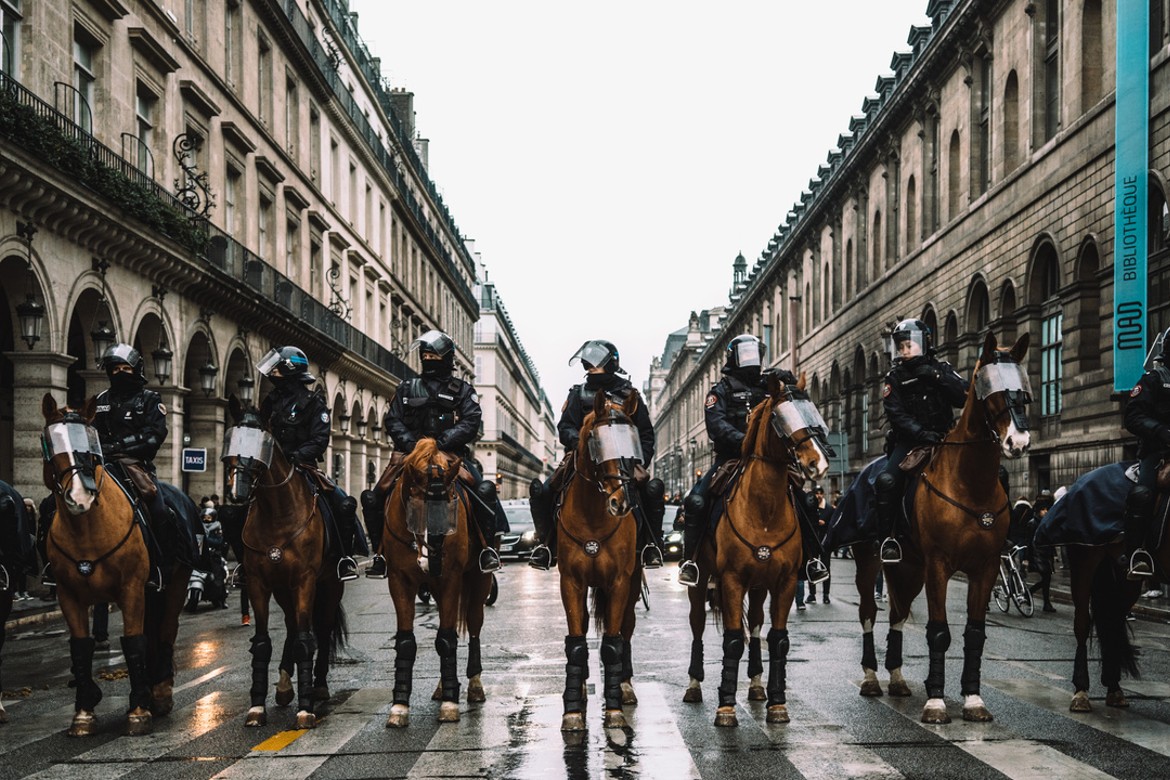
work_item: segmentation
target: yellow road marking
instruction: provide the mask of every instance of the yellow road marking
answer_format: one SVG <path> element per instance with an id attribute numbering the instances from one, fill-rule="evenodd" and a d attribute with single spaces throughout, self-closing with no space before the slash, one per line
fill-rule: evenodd
<path id="1" fill-rule="evenodd" d="M 254 747 L 252 751 L 279 751 L 291 744 L 298 739 L 308 731 L 307 729 L 296 729 L 278 733 Z"/>

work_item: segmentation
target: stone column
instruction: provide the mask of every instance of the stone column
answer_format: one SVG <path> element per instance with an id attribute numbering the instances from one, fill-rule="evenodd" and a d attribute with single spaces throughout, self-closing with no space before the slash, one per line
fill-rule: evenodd
<path id="1" fill-rule="evenodd" d="M 190 393 L 186 399 L 186 429 L 191 438 L 191 447 L 207 449 L 207 470 L 203 472 L 192 472 L 187 475 L 187 484 L 183 487 L 187 493 L 197 498 L 202 495 L 223 494 L 222 474 L 219 457 L 223 439 L 227 401 L 219 397 L 206 398 L 200 393 Z M 182 433 L 177 437 L 181 445 Z"/>
<path id="2" fill-rule="evenodd" d="M 326 464 L 327 472 L 331 478 L 334 478 L 338 485 L 349 494 L 350 490 L 349 483 L 351 457 L 351 441 L 348 434 L 338 433 L 334 434 L 331 459 Z M 335 473 L 333 460 L 339 456 L 342 461 L 342 467 L 339 474 Z"/>
<path id="3" fill-rule="evenodd" d="M 176 385 L 153 388 L 160 394 L 165 408 L 168 428 L 167 436 L 155 459 L 155 465 L 159 479 L 177 486 L 181 485 L 182 474 L 181 465 L 182 438 L 184 433 L 185 423 L 187 389 Z"/>
<path id="4" fill-rule="evenodd" d="M 351 454 L 347 469 L 348 477 L 348 483 L 345 488 L 349 494 L 357 496 L 366 487 L 365 476 L 367 453 L 369 446 L 366 439 L 355 439 L 351 445 Z"/>
<path id="5" fill-rule="evenodd" d="M 46 392 L 51 393 L 59 404 L 65 404 L 67 385 L 67 369 L 77 361 L 73 355 L 43 351 L 5 352 L 14 369 L 13 407 L 15 411 L 13 425 L 13 465 L 14 487 L 23 495 L 36 501 L 48 493 L 43 482 L 41 438 L 44 421 L 41 411 L 42 399 Z"/>

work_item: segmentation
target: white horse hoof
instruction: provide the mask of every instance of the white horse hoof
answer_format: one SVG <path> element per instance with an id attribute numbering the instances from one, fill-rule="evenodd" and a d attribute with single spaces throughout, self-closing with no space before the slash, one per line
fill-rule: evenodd
<path id="1" fill-rule="evenodd" d="M 1077 691 L 1072 698 L 1069 708 L 1070 712 L 1083 713 L 1087 713 L 1092 711 L 1092 706 L 1087 691 Z"/>
<path id="2" fill-rule="evenodd" d="M 627 682 L 621 683 L 622 702 L 623 706 L 638 705 L 638 699 L 632 684 Z"/>
<path id="3" fill-rule="evenodd" d="M 460 718 L 460 712 L 458 703 L 454 702 L 445 701 L 441 703 L 439 710 L 438 719 L 439 723 L 450 723 L 459 722 Z"/>
<path id="4" fill-rule="evenodd" d="M 255 706 L 250 708 L 246 716 L 245 727 L 257 727 L 266 725 L 267 721 L 266 716 L 266 709 L 262 706 Z"/>
<path id="5" fill-rule="evenodd" d="M 946 724 L 951 722 L 944 700 L 940 698 L 936 699 L 932 698 L 927 701 L 923 709 L 920 722 L 932 724 Z"/>
<path id="6" fill-rule="evenodd" d="M 393 704 L 386 723 L 386 727 L 391 728 L 403 728 L 409 725 L 409 709 L 408 705 L 400 704 Z"/>
<path id="7" fill-rule="evenodd" d="M 987 708 L 981 697 L 977 694 L 965 696 L 962 716 L 965 721 L 976 722 L 989 722 L 993 720 L 993 716 Z"/>

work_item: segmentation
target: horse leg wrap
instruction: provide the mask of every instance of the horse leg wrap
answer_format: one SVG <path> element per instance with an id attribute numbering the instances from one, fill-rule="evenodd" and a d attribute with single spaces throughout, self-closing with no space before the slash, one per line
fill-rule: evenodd
<path id="1" fill-rule="evenodd" d="M 150 688 L 147 681 L 146 660 L 146 637 L 141 635 L 131 637 L 123 636 L 121 640 L 121 646 L 127 665 L 127 669 L 130 685 L 129 709 L 137 708 L 148 709 L 150 705 Z"/>
<path id="2" fill-rule="evenodd" d="M 867 631 L 863 633 L 863 650 L 861 664 L 862 662 L 863 669 L 876 671 L 877 665 L 874 635 L 872 631 Z"/>
<path id="3" fill-rule="evenodd" d="M 967 622 L 964 633 L 964 663 L 961 678 L 961 695 L 976 695 L 980 693 L 980 682 L 981 660 L 986 637 L 984 622 Z"/>
<path id="4" fill-rule="evenodd" d="M 688 674 L 691 678 L 700 682 L 704 681 L 704 644 L 701 638 L 692 639 L 690 663 L 688 670 Z"/>
<path id="5" fill-rule="evenodd" d="M 153 652 L 148 652 L 148 682 L 151 686 L 173 678 L 173 645 L 169 644 L 159 643 Z"/>
<path id="6" fill-rule="evenodd" d="M 414 631 L 398 631 L 395 636 L 395 681 L 393 693 L 393 703 L 409 706 L 412 687 L 412 674 L 417 652 L 417 646 Z"/>
<path id="7" fill-rule="evenodd" d="M 460 690 L 460 684 L 457 673 L 457 657 L 458 637 L 454 629 L 439 629 L 435 641 L 435 648 L 440 658 L 440 673 L 443 701 L 455 702 L 459 700 Z"/>
<path id="8" fill-rule="evenodd" d="M 747 646 L 748 653 L 747 674 L 750 679 L 751 678 L 763 673 L 762 648 L 762 639 L 757 635 L 753 635 L 748 639 Z"/>
<path id="9" fill-rule="evenodd" d="M 601 657 L 604 668 L 604 696 L 606 710 L 621 709 L 622 705 L 622 698 L 621 687 L 623 666 L 622 661 L 624 639 L 621 634 L 603 636 L 600 649 Z"/>
<path id="10" fill-rule="evenodd" d="M 92 661 L 96 643 L 92 636 L 79 639 L 71 638 L 69 642 L 71 662 L 71 671 L 76 685 L 75 706 L 77 710 L 93 711 L 102 698 L 102 692 L 92 678 Z"/>
<path id="11" fill-rule="evenodd" d="M 630 641 L 623 641 L 622 646 L 622 680 L 629 680 L 633 678 L 632 659 L 632 647 Z"/>
<path id="12" fill-rule="evenodd" d="M 297 670 L 298 710 L 303 711 L 312 711 L 312 669 L 313 659 L 316 649 L 316 641 L 313 632 L 297 632 L 294 642 L 294 654 Z"/>
<path id="13" fill-rule="evenodd" d="M 774 628 L 769 631 L 767 639 L 769 650 L 769 676 L 767 685 L 768 705 L 786 704 L 786 664 L 790 643 L 788 630 Z"/>
<path id="14" fill-rule="evenodd" d="M 1074 670 L 1072 680 L 1074 691 L 1088 691 L 1090 686 L 1090 676 L 1088 670 L 1087 647 L 1085 644 L 1078 644 L 1075 655 L 1074 662 Z"/>
<path id="15" fill-rule="evenodd" d="M 481 650 L 481 645 L 479 637 L 470 637 L 468 645 L 468 659 L 466 677 L 472 678 L 482 673 Z"/>
<path id="16" fill-rule="evenodd" d="M 252 667 L 252 683 L 250 691 L 251 701 L 251 707 L 261 707 L 265 705 L 268 683 L 268 670 L 273 650 L 270 635 L 258 635 L 253 637 L 251 641 Z"/>
<path id="17" fill-rule="evenodd" d="M 946 652 L 951 642 L 951 638 L 948 625 L 944 622 L 929 621 L 926 630 L 929 652 L 929 670 L 925 685 L 928 698 L 943 698 L 945 683 L 945 662 Z"/>
<path id="18" fill-rule="evenodd" d="M 564 713 L 582 712 L 583 708 L 582 691 L 587 674 L 588 658 L 589 653 L 586 637 L 569 635 L 565 637 L 566 665 L 566 685 L 563 695 Z"/>
<path id="19" fill-rule="evenodd" d="M 739 664 L 743 654 L 745 642 L 743 629 L 736 630 L 725 630 L 723 638 L 723 660 L 721 682 L 718 688 L 719 706 L 734 706 L 737 687 L 737 680 Z"/>
<path id="20" fill-rule="evenodd" d="M 903 666 L 903 631 L 891 628 L 887 635 L 887 646 L 885 662 L 885 667 L 888 672 Z"/>

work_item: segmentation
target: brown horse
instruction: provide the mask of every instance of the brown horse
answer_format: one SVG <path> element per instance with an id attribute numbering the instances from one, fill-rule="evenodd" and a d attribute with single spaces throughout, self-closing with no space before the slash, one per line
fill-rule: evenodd
<path id="1" fill-rule="evenodd" d="M 68 735 L 83 736 L 95 733 L 96 721 L 94 711 L 103 694 L 91 675 L 95 640 L 90 636 L 89 610 L 94 604 L 117 602 L 123 616 L 123 647 L 131 687 L 127 726 L 129 735 L 148 734 L 152 721 L 152 693 L 148 679 L 147 638 L 144 634 L 149 556 L 128 495 L 106 471 L 97 432 L 91 425 L 96 411 L 96 400 L 91 398 L 81 411 L 59 406 L 48 392 L 41 403 L 44 420 L 45 484 L 56 496 L 56 517 L 47 534 L 46 553 L 56 577 L 59 604 L 70 634 L 70 654 L 75 688 L 75 713 Z M 174 589 L 184 598 L 187 572 L 182 575 L 184 584 Z M 159 714 L 169 710 L 169 702 L 159 701 Z"/>
<path id="2" fill-rule="evenodd" d="M 1001 457 L 1020 458 L 1031 444 L 1025 416 L 1029 385 L 1020 365 L 1028 348 L 1028 334 L 1024 334 L 1010 350 L 1000 349 L 992 332 L 987 333 L 959 421 L 941 443 L 914 488 L 909 537 L 901 563 L 885 566 L 886 589 L 890 603 L 890 622 L 885 665 L 890 674 L 889 693 L 895 696 L 910 696 L 910 690 L 902 674 L 902 631 L 913 601 L 925 584 L 928 604 L 929 673 L 925 683 L 928 698 L 920 719 L 928 723 L 950 723 L 944 699 L 944 665 L 950 637 L 946 611 L 947 584 L 958 570 L 967 576 L 967 622 L 964 633 L 964 663 L 961 681 L 964 720 L 981 722 L 993 720 L 980 695 L 980 668 L 985 638 L 985 618 L 1009 524 L 1009 502 L 998 478 Z M 873 637 L 876 609 L 874 586 L 880 565 L 874 545 L 865 542 L 852 548 L 857 562 L 856 581 L 860 597 L 859 616 L 863 631 L 863 696 L 880 696 Z"/>
<path id="3" fill-rule="evenodd" d="M 285 615 L 286 634 L 275 697 L 278 706 L 286 706 L 295 698 L 291 679 L 295 668 L 297 709 L 295 729 L 315 727 L 314 704 L 329 699 L 327 677 L 332 654 L 344 640 L 346 628 L 341 602 L 345 590 L 332 567 L 325 565 L 326 527 L 316 492 L 308 477 L 290 464 L 252 407 L 245 409 L 233 395 L 228 405 L 236 426 L 227 430 L 222 458 L 225 462 L 227 499 L 235 503 L 250 502 L 242 534 L 248 595 L 253 611 L 251 704 L 244 725 L 251 727 L 267 724 L 266 697 L 272 642 L 269 635 L 270 601 L 273 596 Z"/>
<path id="4" fill-rule="evenodd" d="M 819 479 L 829 468 L 824 422 L 804 393 L 805 377 L 792 388 L 786 387 L 776 375 L 767 376 L 767 397 L 750 414 L 742 450 L 742 472 L 727 498 L 714 533 L 709 534 L 699 553 L 700 584 L 712 575 L 716 580 L 723 625 L 723 667 L 715 726 L 738 726 L 735 705 L 739 664 L 745 648 L 744 603 L 748 602 L 748 620 L 752 635 L 749 657 L 749 699 L 768 701 L 767 722 L 788 722 L 785 691 L 786 658 L 789 647 L 787 619 L 795 594 L 798 570 L 802 559 L 801 538 L 794 501 L 802 478 Z M 690 620 L 692 632 L 691 680 L 683 701 L 701 701 L 703 625 L 705 621 L 704 588 L 691 588 Z M 764 596 L 770 596 L 769 677 L 766 692 L 759 679 L 763 669 L 759 638 Z"/>
<path id="5" fill-rule="evenodd" d="M 592 587 L 594 618 L 602 635 L 601 654 L 604 670 L 605 727 L 621 728 L 627 724 L 621 706 L 638 702 L 632 688 L 632 667 L 629 643 L 635 624 L 635 606 L 640 593 L 641 572 L 636 553 L 637 524 L 628 490 L 635 490 L 633 465 L 642 455 L 633 416 L 642 400 L 634 391 L 620 405 L 599 392 L 595 397 L 593 410 L 584 417 L 575 458 L 575 468 L 565 487 L 559 514 L 558 550 L 561 596 L 569 631 L 565 641 L 567 662 L 562 732 L 584 731 L 584 687 L 588 672 L 588 649 L 585 635 L 588 621 L 587 595 Z"/>
<path id="6" fill-rule="evenodd" d="M 414 633 L 414 603 L 421 586 L 427 586 L 439 610 L 439 626 L 435 644 L 440 660 L 440 682 L 433 698 L 441 700 L 438 722 L 459 722 L 460 684 L 457 673 L 458 630 L 464 629 L 468 632 L 467 699 L 469 703 L 486 701 L 481 679 L 480 634 L 484 620 L 484 604 L 491 587 L 492 575 L 479 570 L 478 558 L 486 542 L 472 521 L 470 482 L 460 478 L 462 459 L 439 449 L 434 438 L 422 438 L 404 460 L 402 470 L 386 502 L 382 552 L 387 561 L 389 591 L 394 604 L 397 627 L 395 638 L 395 686 L 387 727 L 403 728 L 409 724 L 409 708 L 417 646 Z"/>

